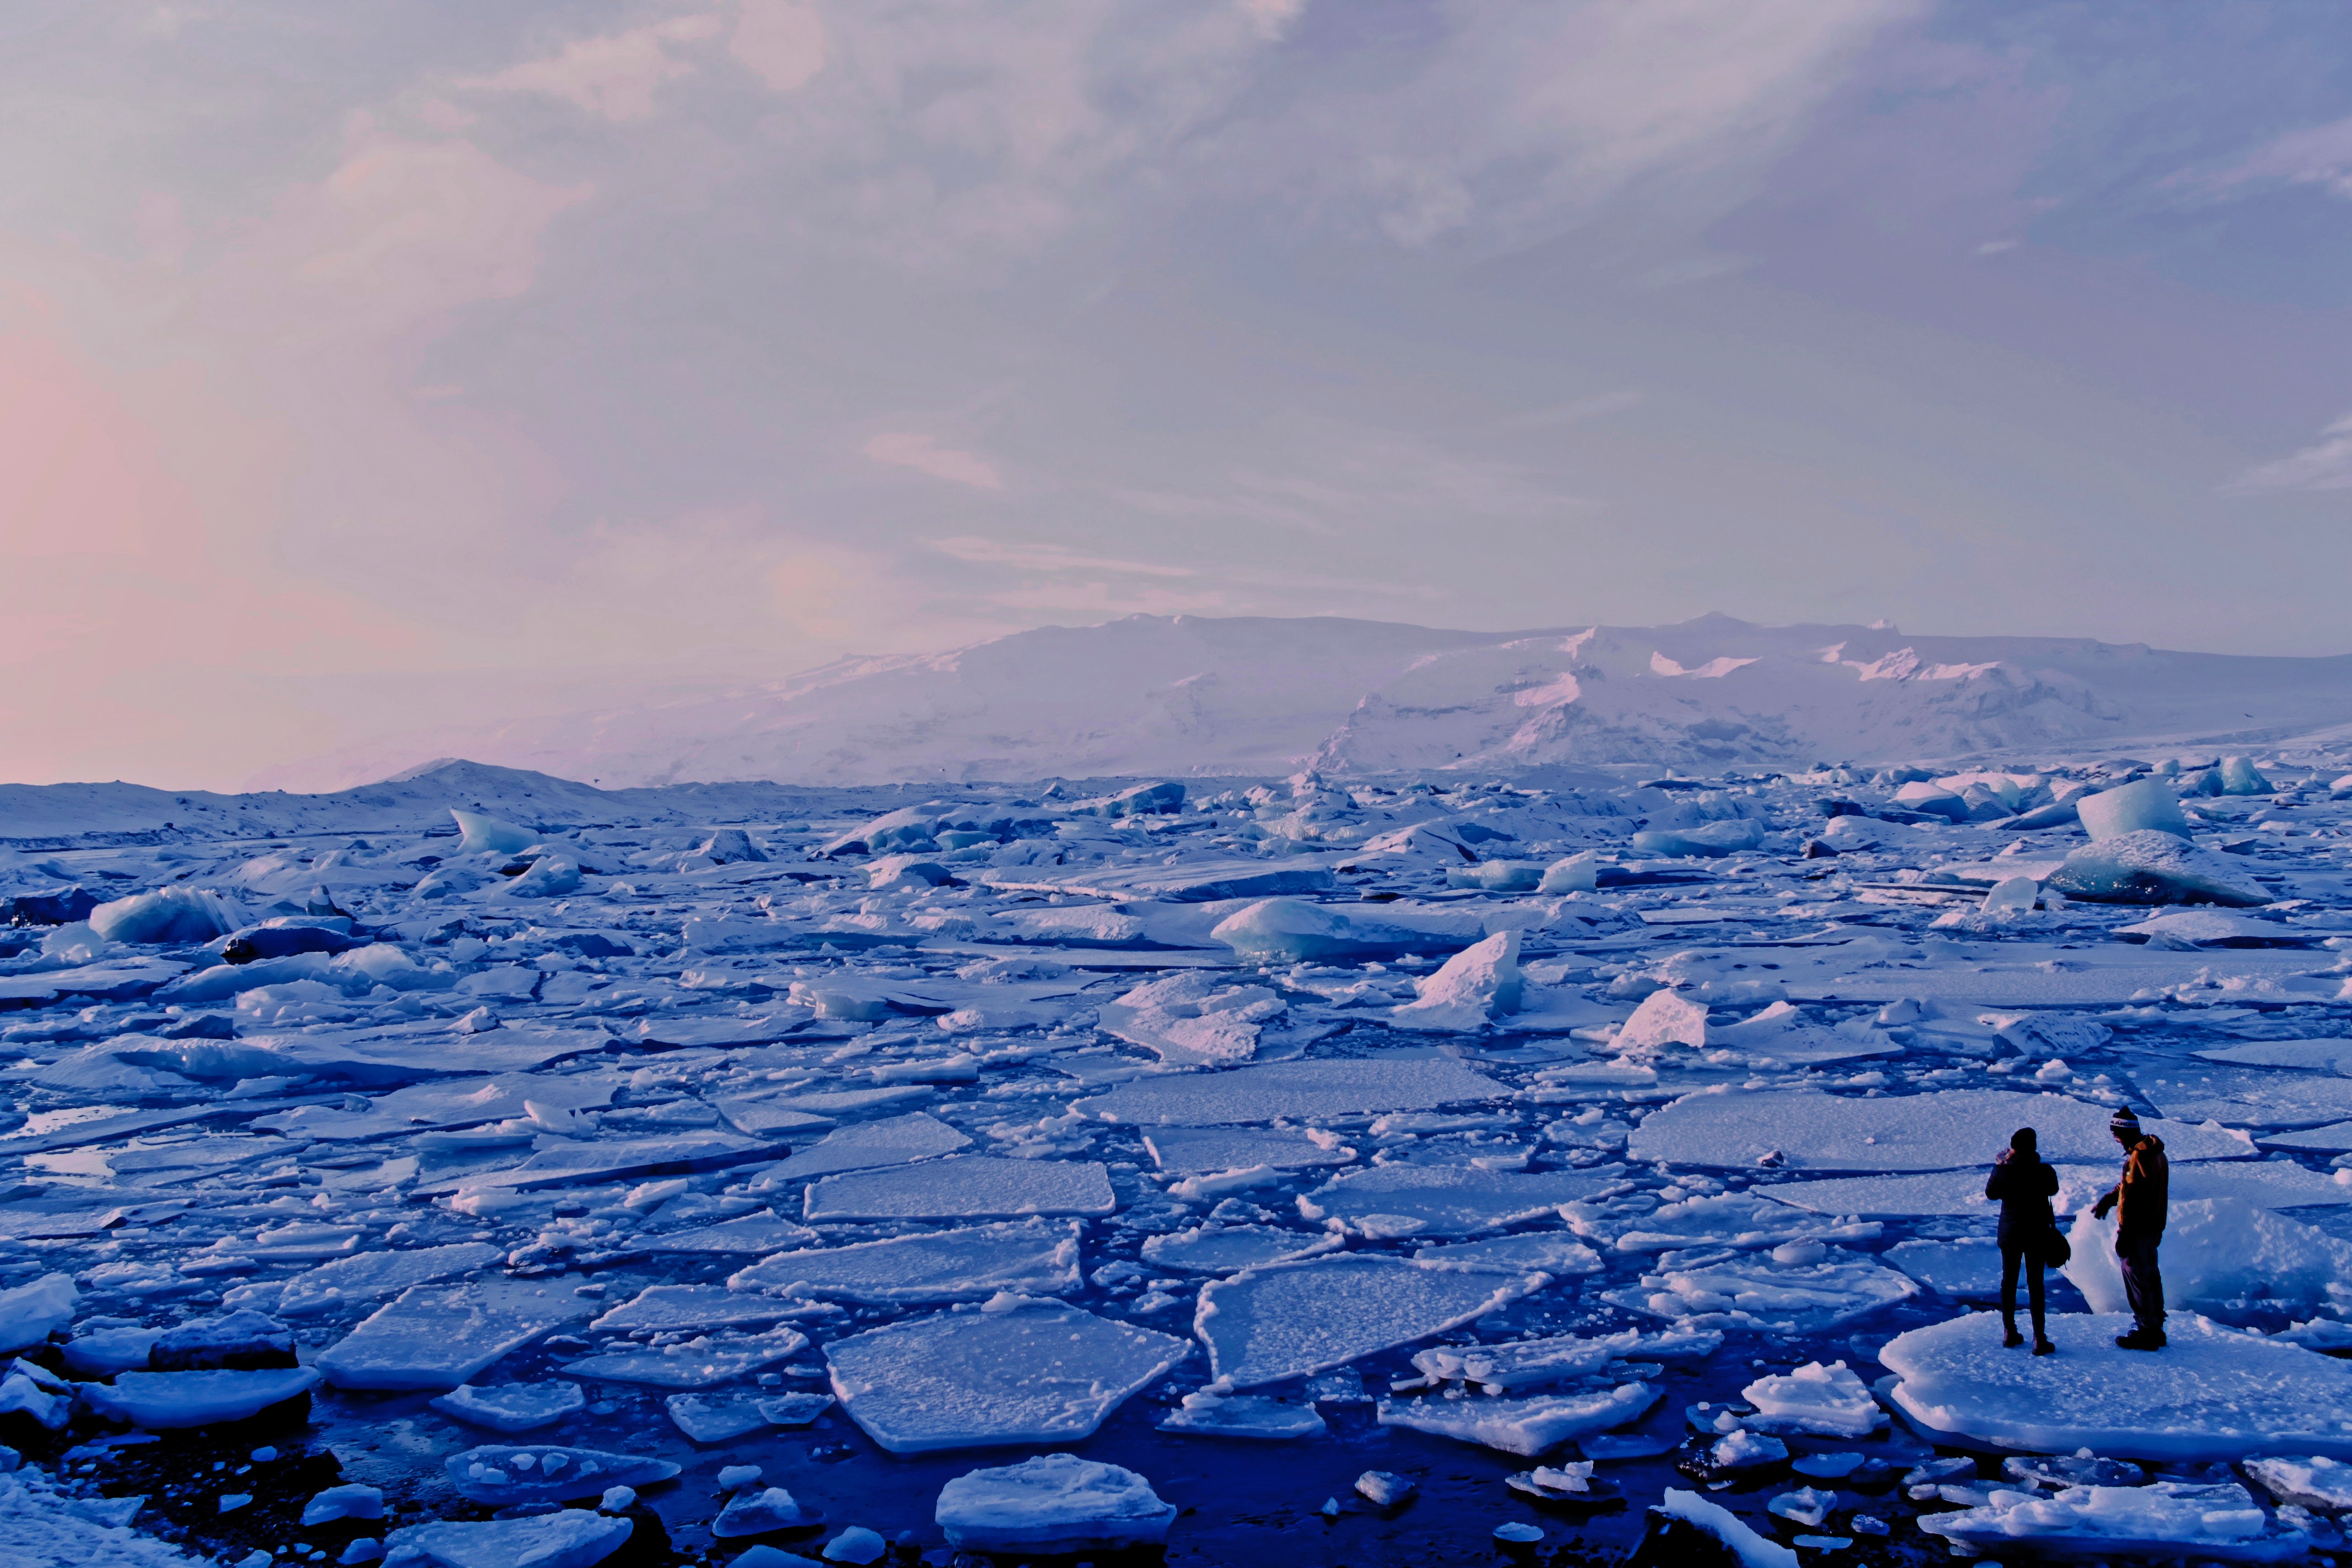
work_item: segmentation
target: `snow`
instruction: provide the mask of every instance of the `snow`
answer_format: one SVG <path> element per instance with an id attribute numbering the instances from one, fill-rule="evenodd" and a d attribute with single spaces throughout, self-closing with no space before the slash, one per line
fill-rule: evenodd
<path id="1" fill-rule="evenodd" d="M 1203 1287 L 1196 1310 L 1193 1331 L 1208 1350 L 1213 1376 L 1221 1383 L 1242 1390 L 1334 1368 L 1381 1351 L 1396 1348 L 1468 1323 L 1542 1286 L 1544 1275 L 1510 1276 L 1436 1268 L 1382 1256 L 1350 1254 L 1253 1269 Z"/>
<path id="2" fill-rule="evenodd" d="M 2168 1317 L 2168 1349 L 2152 1355 L 2116 1348 L 2112 1339 L 2132 1326 L 2128 1317 L 2108 1314 L 2052 1314 L 2047 1322 L 2057 1354 L 2035 1358 L 2001 1350 L 1998 1315 L 1979 1311 L 1896 1336 L 1878 1357 L 1898 1377 L 1888 1397 L 1919 1427 L 2001 1447 L 2046 1452 L 2092 1451 L 2108 1457 L 2173 1461 L 2231 1460 L 2252 1451 L 2283 1451 L 2352 1458 L 2352 1368 L 2340 1361 L 2179 1312 Z"/>
<path id="3" fill-rule="evenodd" d="M 833 1342 L 824 1349 L 835 1394 L 850 1418 L 881 1447 L 895 1455 L 1016 1443 L 1073 1442 L 1089 1436 L 1119 1404 L 1184 1360 L 1190 1342 L 1054 1304 L 1015 1301 L 998 1310 L 955 1311 L 891 1325 Z"/>
<path id="4" fill-rule="evenodd" d="M 970 1552 L 1054 1554 L 1122 1551 L 1161 1544 L 1177 1512 L 1174 1505 L 1162 1502 L 1146 1479 L 1130 1470 L 1064 1453 L 1039 1456 L 1013 1466 L 974 1470 L 948 1481 L 939 1495 L 934 1517 L 951 1548 Z"/>

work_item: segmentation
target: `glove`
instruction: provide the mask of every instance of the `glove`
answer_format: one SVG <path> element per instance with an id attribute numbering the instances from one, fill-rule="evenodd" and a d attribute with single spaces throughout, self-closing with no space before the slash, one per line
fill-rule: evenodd
<path id="1" fill-rule="evenodd" d="M 2095 1218 L 2105 1219 L 2116 1205 L 2116 1198 L 2113 1193 L 2101 1197 L 2095 1204 L 2092 1212 Z"/>

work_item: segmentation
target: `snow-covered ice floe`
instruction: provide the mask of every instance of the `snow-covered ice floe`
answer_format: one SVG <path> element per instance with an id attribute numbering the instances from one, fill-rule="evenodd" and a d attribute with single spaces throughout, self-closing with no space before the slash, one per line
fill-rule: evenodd
<path id="1" fill-rule="evenodd" d="M 2058 1354 L 2033 1358 L 2003 1351 L 1997 1314 L 1974 1313 L 1898 1335 L 1878 1357 L 1896 1376 L 1887 1398 L 1918 1428 L 2000 1447 L 2067 1454 L 2085 1447 L 2102 1456 L 2161 1460 L 2232 1459 L 2262 1450 L 2352 1458 L 2352 1364 L 2183 1312 L 2168 1316 L 2167 1350 L 2156 1354 L 2117 1349 L 2112 1341 L 2132 1326 L 2129 1317 L 2106 1314 L 2053 1314 L 2047 1323 Z"/>

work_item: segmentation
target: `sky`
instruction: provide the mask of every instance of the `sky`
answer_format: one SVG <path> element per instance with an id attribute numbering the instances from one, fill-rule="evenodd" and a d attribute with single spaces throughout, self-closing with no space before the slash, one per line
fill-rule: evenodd
<path id="1" fill-rule="evenodd" d="M 845 654 L 913 651 L 1131 614 L 1339 615 L 1479 629 L 1656 624 L 1717 611 L 1760 622 L 1894 622 L 1917 633 L 2068 635 L 2249 654 L 2352 651 L 2352 16 L 2298 0 L 2157 6 L 1911 0 L 711 0 L 710 4 L 17 0 L 0 31 L 0 781 L 113 779 L 216 789 L 373 736 L 769 680 Z"/>

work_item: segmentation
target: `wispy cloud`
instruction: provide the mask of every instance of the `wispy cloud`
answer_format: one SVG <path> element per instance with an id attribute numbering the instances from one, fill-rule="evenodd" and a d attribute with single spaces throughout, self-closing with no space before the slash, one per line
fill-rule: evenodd
<path id="1" fill-rule="evenodd" d="M 551 57 L 519 64 L 490 76 L 466 79 L 458 87 L 488 91 L 531 93 L 552 97 L 614 122 L 645 120 L 655 112 L 656 93 L 662 85 L 694 73 L 693 64 L 672 57 L 668 46 L 713 37 L 721 30 L 722 20 L 713 14 L 681 16 L 625 32 L 576 40 Z"/>
<path id="2" fill-rule="evenodd" d="M 929 435 L 908 432 L 882 432 L 870 437 L 860 448 L 864 456 L 878 463 L 908 468 L 939 479 L 987 490 L 1001 490 L 1003 483 L 994 466 L 984 458 L 971 451 L 940 447 Z"/>
<path id="3" fill-rule="evenodd" d="M 1024 571 L 1057 573 L 1097 572 L 1161 577 L 1189 577 L 1196 574 L 1192 568 L 1079 554 L 1058 545 L 1013 542 L 971 536 L 958 536 L 932 541 L 933 548 L 958 560 L 979 564 L 1002 565 Z"/>
<path id="4" fill-rule="evenodd" d="M 2323 428 L 2320 440 L 2284 458 L 2251 468 L 2225 488 L 2226 492 L 2239 494 L 2285 491 L 2326 491 L 2352 489 L 2352 415 L 2347 415 Z"/>

